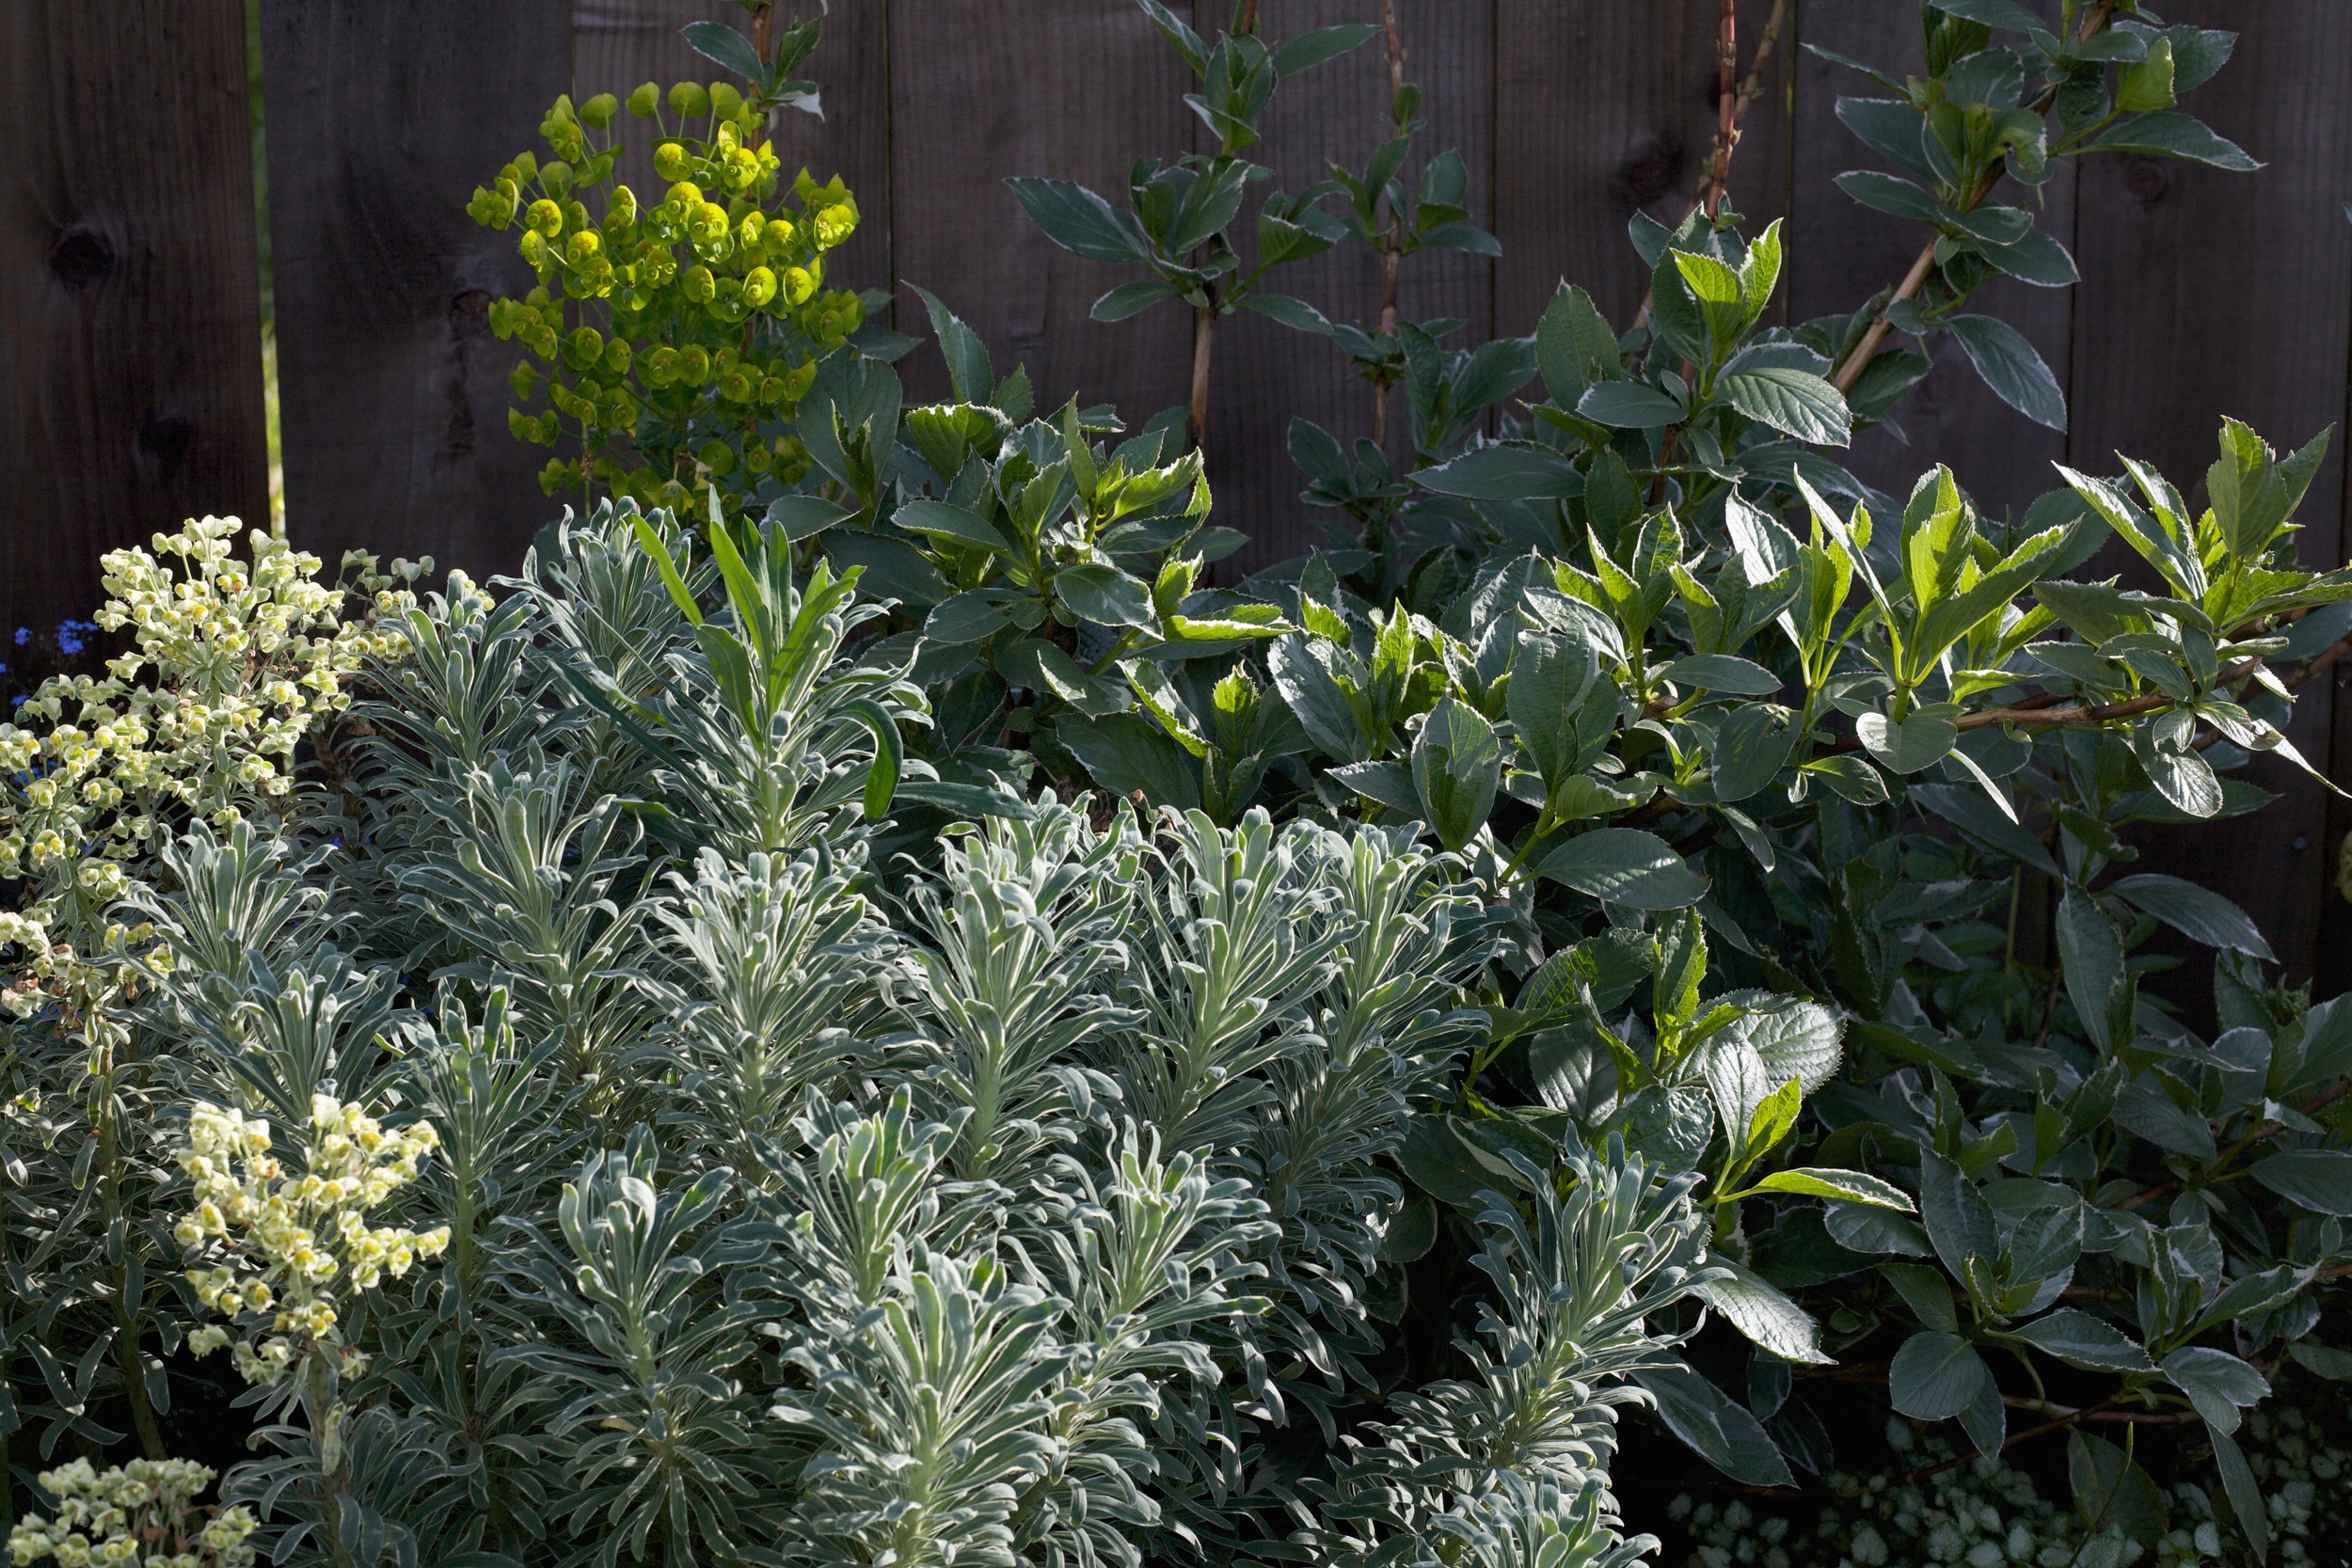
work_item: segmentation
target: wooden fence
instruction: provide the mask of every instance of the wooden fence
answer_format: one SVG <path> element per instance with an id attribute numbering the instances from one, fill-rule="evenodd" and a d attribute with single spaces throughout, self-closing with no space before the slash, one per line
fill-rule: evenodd
<path id="1" fill-rule="evenodd" d="M 488 301 L 528 285 L 510 243 L 464 216 L 467 193 L 526 144 L 551 98 L 713 74 L 677 38 L 686 21 L 743 13 L 707 0 L 266 0 L 262 33 L 287 515 L 296 540 L 329 556 L 351 544 L 488 571 L 508 567 L 550 511 L 532 476 L 545 455 L 506 436 L 508 346 L 487 331 Z M 263 515 L 266 486 L 244 22 L 238 0 L 16 0 L 0 9 L 0 593 L 10 626 L 87 610 L 98 554 L 199 511 Z M 1900 417 L 1910 445 L 1875 432 L 1852 454 L 1866 476 L 1893 487 L 1940 457 L 1995 512 L 2053 487 L 2052 461 L 2109 472 L 2121 448 L 2185 481 L 2202 474 L 2223 412 L 2290 443 L 2344 415 L 2352 332 L 2351 22 L 2337 0 L 2175 0 L 2166 17 L 2241 29 L 2235 59 L 2189 105 L 2267 164 L 2250 176 L 2117 155 L 2069 167 L 2042 194 L 2086 279 L 2067 292 L 1994 284 L 1983 301 L 2026 332 L 2070 390 L 2072 429 L 2045 432 L 1998 405 L 1960 363 L 1945 363 Z M 779 150 L 851 184 L 867 217 L 833 276 L 866 286 L 925 284 L 977 326 L 1003 365 L 1025 361 L 1047 407 L 1077 390 L 1139 418 L 1184 399 L 1189 325 L 1172 307 L 1112 326 L 1090 322 L 1088 305 L 1116 276 L 1053 247 L 1022 217 L 1002 179 L 1045 173 L 1117 192 L 1133 159 L 1189 150 L 1203 133 L 1182 103 L 1182 67 L 1129 0 L 835 0 L 817 56 L 827 118 L 787 117 Z M 1564 275 L 1625 322 L 1645 288 L 1623 225 L 1637 208 L 1672 222 L 1689 206 L 1713 124 L 1715 0 L 1399 0 L 1411 77 L 1427 91 L 1425 150 L 1461 150 L 1473 214 L 1501 239 L 1501 261 L 1434 252 L 1406 265 L 1406 314 L 1463 318 L 1465 339 L 1526 331 Z M 1792 42 L 1917 70 L 1919 8 L 1910 0 L 1802 0 L 1738 154 L 1732 199 L 1752 219 L 1786 218 L 1791 257 L 1779 308 L 1794 320 L 1851 308 L 1902 273 L 1916 230 L 1851 205 L 1831 177 L 1869 160 L 1833 115 L 1860 81 Z M 1282 445 L 1294 411 L 1347 436 L 1369 428 L 1369 393 L 1321 346 L 1247 313 L 1221 327 L 1207 442 L 1222 520 L 1254 535 L 1249 560 L 1273 560 L 1316 535 Z M 2352 907 L 2328 893 L 2349 816 L 2313 786 L 2258 764 L 2280 806 L 2160 848 L 2253 910 L 2296 976 L 2352 984 Z M 1259 154 L 1296 191 L 1335 157 L 1359 165 L 1381 134 L 1385 67 L 1371 47 L 1280 89 Z M 1343 320 L 1377 310 L 1374 261 L 1342 251 L 1290 271 L 1282 286 Z M 2305 691 L 2293 736 L 2352 779 L 2352 710 L 2330 679 Z M 2304 558 L 2343 561 L 2343 442 L 2304 508 Z M 1273 33 L 1376 15 L 1375 0 L 1264 0 Z M 916 399 L 946 392 L 937 356 L 922 350 L 900 366 Z M 900 286 L 895 325 L 922 332 L 922 310 Z M 1171 1 L 1213 31 L 1219 0 Z M 1751 40 L 1770 6 L 1740 0 Z"/>

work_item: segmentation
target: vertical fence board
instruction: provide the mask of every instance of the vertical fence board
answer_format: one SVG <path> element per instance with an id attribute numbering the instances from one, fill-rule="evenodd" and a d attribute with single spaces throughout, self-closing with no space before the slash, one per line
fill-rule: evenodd
<path id="1" fill-rule="evenodd" d="M 884 0 L 852 0 L 825 16 L 821 42 L 802 71 L 819 84 L 823 118 L 791 110 L 776 116 L 771 135 L 787 180 L 804 166 L 820 183 L 837 172 L 858 198 L 862 222 L 850 242 L 828 257 L 828 284 L 857 288 L 889 288 L 887 13 Z M 640 82 L 654 81 L 664 94 L 676 81 L 712 82 L 736 78 L 687 44 L 679 31 L 691 22 L 711 19 L 748 33 L 743 8 L 719 0 L 575 0 L 571 92 L 576 102 L 604 91 L 625 100 Z M 652 124 L 623 114 L 613 123 L 628 146 L 618 176 L 645 200 L 658 199 L 666 185 L 651 172 Z M 777 29 L 799 18 L 780 8 Z"/>
<path id="2" fill-rule="evenodd" d="M 1373 431 L 1373 391 L 1338 348 L 1244 309 L 1219 321 L 1207 446 L 1218 503 L 1217 521 L 1251 535 L 1232 564 L 1237 575 L 1285 560 L 1325 541 L 1324 521 L 1338 514 L 1314 512 L 1296 500 L 1305 481 L 1288 456 L 1287 429 L 1293 415 L 1312 420 L 1347 445 Z M 1492 0 L 1398 0 L 1406 79 L 1422 87 L 1424 125 L 1404 176 L 1416 182 L 1427 160 L 1448 150 L 1459 150 L 1470 174 L 1466 204 L 1473 222 L 1489 222 L 1488 145 L 1491 137 Z M 1295 193 L 1325 178 L 1332 161 L 1360 172 L 1388 135 L 1390 92 L 1385 40 L 1376 37 L 1355 52 L 1281 85 L 1262 124 L 1265 140 L 1247 154 L 1276 171 L 1247 201 L 1236 246 L 1250 259 L 1249 214 L 1267 190 Z M 1460 318 L 1465 325 L 1445 341 L 1457 348 L 1491 336 L 1492 261 L 1465 253 L 1430 248 L 1406 260 L 1400 268 L 1399 310 L 1403 321 Z M 1331 319 L 1378 330 L 1384 265 L 1382 258 L 1351 241 L 1328 252 L 1268 274 L 1268 290 L 1305 298 Z M 1365 0 L 1300 0 L 1269 12 L 1270 38 L 1293 38 L 1316 27 L 1377 18 Z M 1391 446 L 1401 453 L 1406 394 L 1391 389 Z M 1324 205 L 1339 212 L 1345 198 L 1333 196 Z"/>
<path id="3" fill-rule="evenodd" d="M 2320 844 L 2318 908 L 2313 919 L 2313 997 L 2325 998 L 2352 989 L 2352 875 L 2344 846 L 2352 841 L 2352 804 L 2330 793 L 2325 800 L 2324 832 Z M 2342 659 L 2323 676 L 2333 713 L 2328 776 L 2341 786 L 2352 779 L 2352 659 Z M 2272 911 L 2266 907 L 2254 911 L 2265 924 Z M 2306 688 L 2305 702 L 2315 701 L 2319 695 Z"/>
<path id="4" fill-rule="evenodd" d="M 465 193 L 525 145 L 552 97 L 720 75 L 676 36 L 691 19 L 745 20 L 721 0 L 532 0 L 456 10 L 408 0 L 263 0 L 289 518 L 298 541 L 331 557 L 346 544 L 496 572 L 555 509 L 534 480 L 547 454 L 505 436 L 512 349 L 486 331 L 488 300 L 531 283 L 510 243 L 465 218 Z M 263 513 L 264 474 L 241 19 L 223 0 L 171 9 L 135 0 L 101 19 L 49 0 L 0 12 L 0 133 L 18 163 L 0 224 L 0 595 L 10 624 L 87 610 L 98 553 L 198 512 Z M 2352 133 L 2352 48 L 2325 0 L 2278 0 L 2220 78 L 2186 103 L 2270 166 L 2251 177 L 2128 157 L 2096 160 L 2043 188 L 2043 225 L 2074 246 L 2085 282 L 2075 291 L 1990 285 L 1979 307 L 2022 327 L 2071 391 L 2073 432 L 2044 433 L 1994 400 L 1946 336 L 1934 375 L 1899 415 L 1909 446 L 1874 432 L 1851 454 L 1863 477 L 1894 492 L 1941 458 L 1996 516 L 2051 487 L 2051 459 L 2106 472 L 2118 448 L 2153 459 L 2197 495 L 2219 413 L 2240 415 L 2281 445 L 2343 414 L 2352 328 L 2352 243 L 2330 159 Z M 1018 173 L 1076 180 L 1117 200 L 1133 160 L 1200 149 L 1184 67 L 1126 0 L 847 0 L 807 71 L 824 88 L 826 117 L 781 116 L 775 135 L 787 165 L 850 182 L 866 218 L 828 281 L 893 290 L 895 325 L 929 335 L 907 280 L 930 286 L 983 333 L 1002 372 L 1025 362 L 1045 410 L 1074 394 L 1139 420 L 1186 396 L 1192 323 L 1176 306 L 1110 325 L 1088 318 L 1094 297 L 1133 274 L 1071 257 L 1035 230 L 1001 182 Z M 1470 167 L 1471 212 L 1503 241 L 1502 262 L 1434 252 L 1406 264 L 1402 314 L 1465 318 L 1459 342 L 1530 329 L 1559 277 L 1582 284 L 1620 326 L 1632 321 L 1647 281 L 1623 230 L 1631 211 L 1676 222 L 1704 179 L 1715 108 L 1714 0 L 1398 0 L 1411 78 L 1427 93 L 1417 158 L 1456 147 Z M 1871 0 L 1803 0 L 1745 128 L 1731 198 L 1752 224 L 1789 217 L 1788 320 L 1851 309 L 1909 265 L 1916 229 L 1852 206 L 1830 182 L 1872 158 L 1835 119 L 1836 96 L 1880 89 L 1800 50 L 1808 41 L 1906 72 L 1920 68 L 1916 8 Z M 1248 313 L 1219 323 L 1208 443 L 1221 521 L 1253 535 L 1233 571 L 1269 564 L 1317 539 L 1282 440 L 1293 413 L 1351 438 L 1370 430 L 1370 392 L 1333 350 Z M 2153 834 L 2141 869 L 2176 863 L 2255 912 L 2296 979 L 2317 972 L 2322 995 L 2352 982 L 2352 908 L 2330 889 L 2352 812 L 2267 760 L 2251 774 L 2288 799 L 2239 823 Z M 1381 136 L 1386 65 L 1378 40 L 1281 88 L 1254 155 L 1277 171 L 1266 189 L 1300 190 L 1334 157 L 1358 167 Z M 1377 315 L 1378 260 L 1351 246 L 1276 276 L 1272 286 L 1358 323 Z M 2305 752 L 2352 776 L 2352 712 L 2328 678 L 2308 687 L 2293 735 Z M 2342 562 L 2343 462 L 2331 463 L 2304 508 L 2306 561 Z M 1378 15 L 1374 0 L 1292 0 L 1264 13 L 1274 34 Z M 944 396 L 945 372 L 928 346 L 901 365 L 911 400 Z M 2176 0 L 2186 21 L 2242 26 L 2221 0 Z M 1739 0 L 1743 70 L 1771 0 Z M 1212 33 L 1227 4 L 1176 6 Z M 640 148 L 624 177 L 654 185 Z"/>
<path id="5" fill-rule="evenodd" d="M 570 8 L 560 0 L 454 8 L 401 0 L 263 0 L 263 61 L 272 157 L 271 202 L 287 513 L 294 538 L 333 560 L 346 546 L 413 557 L 482 574 L 513 569 L 532 533 L 559 511 L 535 480 L 548 453 L 507 436 L 507 382 L 519 350 L 490 334 L 486 308 L 496 296 L 524 293 L 533 283 L 508 233 L 479 228 L 463 210 L 469 193 L 535 137 L 545 109 L 570 86 Z"/>
<path id="6" fill-rule="evenodd" d="M 98 598 L 98 557 L 199 514 L 236 515 L 266 527 L 267 506 L 255 222 L 243 9 L 223 0 L 187 6 L 139 2 L 97 8 L 57 0 L 20 0 L 0 9 L 0 142 L 10 161 L 0 215 L 0 631 L 87 615 Z"/>
<path id="7" fill-rule="evenodd" d="M 1883 167 L 1885 162 L 1848 131 L 1835 116 L 1837 97 L 1884 97 L 1884 89 L 1847 68 L 1802 52 L 1795 66 L 1793 183 L 1788 254 L 1790 315 L 1793 321 L 1851 311 L 1902 277 L 1927 238 L 1925 227 L 1859 206 L 1835 186 L 1835 176 L 1845 169 Z M 1882 426 L 1862 435 L 1850 456 L 1857 476 L 1901 500 L 1919 474 L 1939 461 L 1948 464 L 1978 504 L 1993 518 L 2021 513 L 2035 498 L 2060 483 L 2050 464 L 2066 456 L 2066 438 L 2018 415 L 1983 385 L 1950 333 L 1938 333 L 1928 346 L 1935 369 L 1895 413 L 1898 431 Z M 1801 41 L 1843 54 L 1903 78 L 1925 71 L 1919 9 L 1870 0 L 1806 0 L 1800 9 Z M 2063 388 L 2068 382 L 2075 290 L 2038 289 L 2003 277 L 1982 287 L 1968 309 L 2006 321 L 2028 337 Z M 2036 211 L 2038 224 L 2072 249 L 2074 238 L 2073 165 L 2065 163 L 2037 195 L 2005 180 L 1992 199 Z M 2088 275 L 2087 289 L 2129 289 L 2127 278 Z M 1889 347 L 1917 348 L 1915 341 L 1896 333 Z"/>
<path id="8" fill-rule="evenodd" d="M 2352 38 L 2329 0 L 2280 0 L 2241 34 L 2234 56 L 2211 89 L 2191 94 L 2184 105 L 2267 164 L 2252 175 L 2115 154 L 2089 160 L 2078 182 L 2080 266 L 2089 282 L 2077 302 L 2072 465 L 2093 473 L 2115 473 L 2117 450 L 2156 464 L 2199 509 L 2220 416 L 2235 415 L 2280 447 L 2297 445 L 2343 415 L 2352 309 L 2352 230 L 2344 220 L 2341 150 L 2352 140 Z M 2180 870 L 2256 911 L 2291 979 L 2312 974 L 2325 883 L 2329 879 L 2324 791 L 2281 762 L 2258 758 L 2246 776 L 2285 797 L 2266 812 L 2221 824 L 2159 831 L 2139 868 Z M 2328 464 L 2301 508 L 2300 555 L 2310 563 L 2342 563 L 2343 467 Z M 2289 737 L 2315 761 L 2327 755 L 2333 682 L 2307 687 Z M 2167 8 L 2167 20 L 2227 27 L 2244 20 L 2242 8 L 2208 0 Z M 2128 571 L 2138 565 L 2118 544 L 2093 569 Z M 2188 990 L 2201 989 L 2202 961 Z"/>
<path id="9" fill-rule="evenodd" d="M 788 175 L 804 166 L 820 183 L 837 172 L 858 198 L 861 223 L 848 243 L 828 257 L 828 284 L 892 293 L 894 306 L 877 318 L 888 325 L 896 310 L 896 289 L 892 260 L 890 13 L 889 0 L 856 0 L 834 8 L 825 23 L 822 41 L 803 71 L 818 84 L 825 111 L 822 119 L 796 111 L 778 116 L 772 141 Z"/>
<path id="10" fill-rule="evenodd" d="M 1626 222 L 1637 209 L 1672 227 L 1687 214 L 1707 176 L 1716 109 L 1718 7 L 1713 0 L 1661 0 L 1635 7 L 1604 0 L 1498 0 L 1495 27 L 1494 228 L 1504 250 L 1496 283 L 1494 319 L 1503 330 L 1530 331 L 1560 279 L 1581 285 L 1620 331 L 1631 324 L 1647 292 L 1647 273 L 1626 235 Z M 1786 128 L 1783 113 L 1789 40 L 1781 39 L 1763 90 L 1748 111 L 1732 171 L 1730 201 L 1755 230 L 1786 212 Z M 1743 76 L 1771 7 L 1744 0 L 1737 9 Z"/>
<path id="11" fill-rule="evenodd" d="M 891 15 L 891 200 L 898 326 L 928 341 L 898 366 L 911 403 L 940 400 L 949 388 L 920 302 L 903 284 L 926 287 L 980 333 L 1000 376 L 1024 364 L 1045 413 L 1071 398 L 1115 404 L 1131 427 L 1188 397 L 1191 336 L 1190 313 L 1168 304 L 1119 324 L 1093 323 L 1088 310 L 1100 294 L 1138 271 L 1104 265 L 1063 251 L 1032 225 L 1003 181 L 1010 175 L 1038 175 L 1076 182 L 1121 202 L 1131 164 L 1146 155 L 1170 161 L 1191 148 L 1194 119 L 1183 103 L 1187 70 L 1138 8 L 1091 0 L 936 0 L 922 8 L 894 6 Z"/>

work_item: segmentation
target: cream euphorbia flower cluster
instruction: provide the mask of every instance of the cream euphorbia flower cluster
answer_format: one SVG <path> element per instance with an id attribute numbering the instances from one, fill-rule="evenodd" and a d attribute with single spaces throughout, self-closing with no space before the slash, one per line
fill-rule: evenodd
<path id="1" fill-rule="evenodd" d="M 182 1167 L 193 1181 L 195 1205 L 173 1232 L 184 1253 L 217 1255 L 217 1266 L 194 1268 L 187 1275 L 204 1305 L 230 1318 L 250 1320 L 243 1337 L 232 1341 L 229 1329 L 211 1323 L 190 1336 L 190 1348 L 199 1356 L 230 1344 L 238 1370 L 248 1381 L 274 1386 L 313 1352 L 329 1354 L 338 1370 L 357 1372 L 365 1359 L 342 1338 L 339 1309 L 345 1293 L 405 1275 L 417 1260 L 437 1256 L 448 1245 L 448 1226 L 423 1231 L 367 1225 L 364 1215 L 418 1175 L 419 1163 L 437 1148 L 437 1136 L 427 1123 L 389 1133 L 359 1106 L 319 1094 L 313 1098 L 307 1169 L 297 1176 L 270 1155 L 269 1122 L 201 1101 L 195 1106 Z"/>
<path id="2" fill-rule="evenodd" d="M 345 557 L 375 614 L 343 621 L 344 586 L 318 580 L 321 561 L 262 530 L 251 531 L 246 562 L 232 553 L 239 519 L 206 517 L 152 539 L 152 549 L 118 549 L 102 558 L 106 600 L 94 618 L 107 631 L 130 628 L 135 647 L 107 663 L 108 675 L 53 677 L 0 728 L 0 772 L 20 775 L 18 787 L 0 790 L 0 877 L 35 876 L 111 902 L 123 889 L 121 862 L 135 857 L 183 811 L 224 826 L 289 794 L 296 746 L 318 719 L 349 705 L 344 684 L 369 656 L 394 657 L 404 644 L 377 618 L 415 603 L 407 585 L 431 565 L 395 562 L 391 575 L 376 573 L 373 557 Z"/>
<path id="3" fill-rule="evenodd" d="M 258 1522 L 242 1505 L 224 1510 L 198 1507 L 193 1500 L 214 1481 L 215 1471 L 187 1460 L 138 1460 L 100 1472 L 85 1458 L 40 1475 L 40 1487 L 58 1501 L 54 1520 L 30 1513 L 14 1526 L 8 1542 L 12 1568 L 52 1560 L 65 1568 L 242 1568 L 255 1560 L 255 1551 L 247 1541 Z"/>
<path id="4" fill-rule="evenodd" d="M 107 676 L 55 676 L 0 725 L 0 878 L 32 877 L 40 884 L 37 905 L 0 928 L 0 958 L 13 958 L 14 980 L 0 990 L 0 1006 L 22 1018 L 47 1007 L 84 1029 L 112 1013 L 124 975 L 103 958 L 143 943 L 145 932 L 108 925 L 103 913 L 126 890 L 126 867 L 187 816 L 199 815 L 221 826 L 289 800 L 297 745 L 321 718 L 349 705 L 343 686 L 369 657 L 396 657 L 406 644 L 379 621 L 414 606 L 413 581 L 432 564 L 395 561 L 387 574 L 363 551 L 345 554 L 343 584 L 318 581 L 321 561 L 263 530 L 251 531 L 246 562 L 232 554 L 239 519 L 206 517 L 152 539 L 152 550 L 119 549 L 103 557 L 104 600 L 95 622 L 111 632 L 130 627 L 135 647 L 107 663 Z M 369 608 L 359 619 L 343 620 L 345 596 L 356 592 Z M 63 938 L 70 931 L 85 945 L 80 957 Z"/>

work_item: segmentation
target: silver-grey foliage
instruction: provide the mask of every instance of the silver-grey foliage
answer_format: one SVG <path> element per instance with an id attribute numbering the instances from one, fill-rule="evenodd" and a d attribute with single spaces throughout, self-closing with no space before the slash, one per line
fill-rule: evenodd
<path id="1" fill-rule="evenodd" d="M 1375 1365 L 1406 1233 L 1436 1220 L 1407 1204 L 1394 1164 L 1415 1105 L 1449 1094 L 1487 1018 L 1464 988 L 1496 949 L 1498 918 L 1413 831 L 1095 806 L 925 783 L 895 748 L 914 688 L 841 652 L 863 610 L 840 584 L 790 578 L 780 536 L 713 575 L 669 525 L 609 510 L 549 531 L 517 591 L 495 603 L 462 582 L 407 615 L 355 731 L 333 737 L 338 784 L 278 832 L 194 826 L 145 865 L 133 900 L 162 943 L 138 995 L 140 1157 L 116 1193 L 146 1248 L 133 1326 L 167 1351 L 212 1316 L 177 1277 L 175 1129 L 192 1101 L 268 1117 L 278 1160 L 300 1169 L 312 1095 L 364 1101 L 390 1126 L 429 1123 L 438 1145 L 379 1220 L 450 1234 L 439 1259 L 349 1295 L 342 1330 L 358 1355 L 270 1401 L 264 1451 L 227 1478 L 287 1560 L 421 1563 L 1135 1564 L 1250 1556 L 1557 1568 L 1625 1561 L 1604 1481 L 1614 1413 L 1668 1342 L 1656 1316 L 1705 1277 L 1689 1184 L 1622 1149 L 1497 1167 L 1483 1224 L 1485 1326 L 1456 1352 L 1464 1375 L 1415 1391 Z M 51 1305 L 46 1338 L 103 1366 L 123 1277 L 78 1259 L 99 1237 L 67 1160 L 37 1150 L 8 1187 L 15 1286 Z M 899 787 L 967 819 L 876 864 L 875 828 Z M 103 1438 L 60 1356 L 42 1430 Z M 68 1074 L 72 1042 L 28 1028 L 11 1044 Z"/>

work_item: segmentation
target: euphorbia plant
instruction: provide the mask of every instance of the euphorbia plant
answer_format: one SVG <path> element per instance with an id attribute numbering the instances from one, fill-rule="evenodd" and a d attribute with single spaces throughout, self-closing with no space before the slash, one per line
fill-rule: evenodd
<path id="1" fill-rule="evenodd" d="M 731 515 L 741 513 L 771 476 L 788 484 L 806 472 L 805 451 L 787 427 L 818 374 L 817 362 L 862 326 L 865 308 L 855 293 L 825 287 L 824 254 L 846 241 L 859 220 L 855 200 L 840 182 L 787 176 L 766 135 L 768 113 L 779 103 L 815 110 L 815 96 L 788 75 L 816 43 L 816 24 L 787 30 L 763 59 L 735 32 L 704 24 L 736 41 L 732 50 L 702 38 L 752 80 L 750 97 L 730 83 L 677 83 L 665 95 L 651 82 L 628 94 L 627 115 L 651 123 L 654 172 L 668 184 L 658 202 L 612 182 L 625 145 L 613 131 L 624 104 L 607 92 L 578 104 L 560 97 L 540 125 L 553 158 L 524 151 L 476 192 L 468 212 L 490 228 L 522 227 L 517 247 L 539 279 L 526 297 L 495 302 L 490 323 L 500 338 L 517 337 L 543 370 L 518 365 L 512 385 L 520 404 L 547 398 L 544 412 L 509 411 L 516 437 L 550 446 L 568 437 L 575 451 L 550 461 L 541 479 L 548 495 L 628 495 L 647 505 L 687 506 L 715 485 Z"/>

